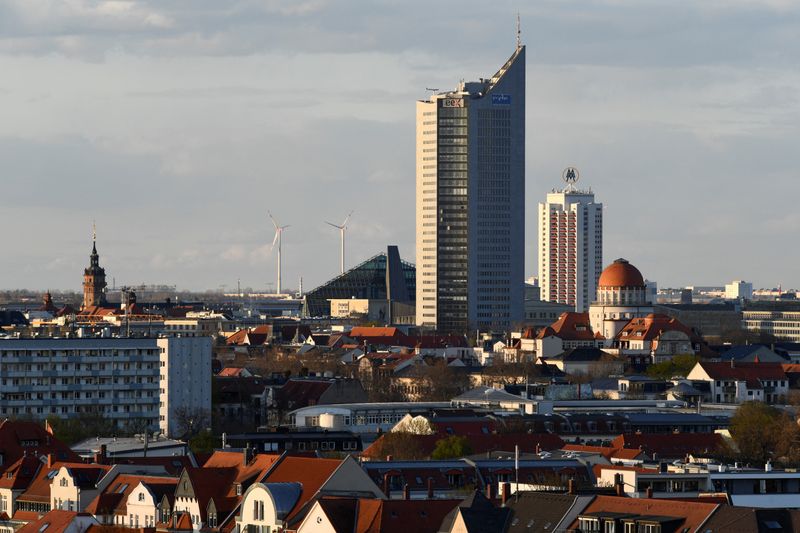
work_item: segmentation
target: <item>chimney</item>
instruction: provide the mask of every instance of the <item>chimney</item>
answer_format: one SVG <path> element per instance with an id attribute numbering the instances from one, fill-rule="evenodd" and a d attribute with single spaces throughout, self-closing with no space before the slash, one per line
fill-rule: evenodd
<path id="1" fill-rule="evenodd" d="M 403 488 L 403 499 L 406 500 L 410 500 L 410 488 L 409 484 L 406 483 Z"/>
<path id="2" fill-rule="evenodd" d="M 571 478 L 571 479 L 568 480 L 568 494 L 571 495 L 575 495 L 576 493 L 575 480 Z"/>
<path id="3" fill-rule="evenodd" d="M 47 466 L 48 468 L 52 467 L 54 462 L 53 459 L 53 455 L 52 453 L 48 453 L 47 456 Z"/>
<path id="4" fill-rule="evenodd" d="M 387 455 L 386 457 L 386 461 L 389 462 L 391 462 L 393 460 L 393 456 L 391 455 Z"/>
<path id="5" fill-rule="evenodd" d="M 491 483 L 487 483 L 485 493 L 486 493 L 486 497 L 488 500 L 492 500 L 494 496 L 493 493 L 493 486 Z"/>
<path id="6" fill-rule="evenodd" d="M 653 497 L 653 490 L 652 486 L 648 486 L 646 490 L 646 496 L 648 499 L 652 499 Z"/>
<path id="7" fill-rule="evenodd" d="M 733 357 L 732 357 L 730 361 L 730 366 L 731 368 L 735 368 L 735 361 Z"/>
<path id="8" fill-rule="evenodd" d="M 388 473 L 386 473 L 385 475 L 384 473 L 383 486 L 383 491 L 385 495 L 387 500 L 390 499 L 390 478 Z"/>
<path id="9" fill-rule="evenodd" d="M 537 443 L 536 445 L 535 452 L 537 455 L 541 453 L 541 448 L 540 443 Z"/>
<path id="10" fill-rule="evenodd" d="M 505 507 L 508 500 L 510 496 L 511 488 L 510 490 L 511 484 L 508 482 L 504 482 L 502 486 L 501 502 L 503 507 Z"/>
<path id="11" fill-rule="evenodd" d="M 433 479 L 432 477 L 428 477 L 427 482 L 427 497 L 428 499 L 432 499 L 434 498 L 434 494 Z"/>
<path id="12" fill-rule="evenodd" d="M 249 442 L 248 442 L 245 447 L 243 451 L 243 466 L 247 466 L 249 463 L 251 459 L 251 450 Z"/>
<path id="13" fill-rule="evenodd" d="M 625 495 L 623 482 L 621 480 L 617 480 L 615 483 L 615 492 L 616 496 L 621 497 Z"/>

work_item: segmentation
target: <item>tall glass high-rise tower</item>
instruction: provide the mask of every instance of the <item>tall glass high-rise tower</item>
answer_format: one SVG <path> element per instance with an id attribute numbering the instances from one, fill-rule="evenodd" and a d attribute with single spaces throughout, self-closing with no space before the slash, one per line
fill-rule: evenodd
<path id="1" fill-rule="evenodd" d="M 432 327 L 445 332 L 467 332 L 475 329 L 501 331 L 522 318 L 524 278 L 525 160 L 525 46 L 518 46 L 510 58 L 492 77 L 474 82 L 461 82 L 455 90 L 434 94 L 427 100 L 416 102 L 416 243 L 417 283 L 416 312 L 418 325 Z"/>

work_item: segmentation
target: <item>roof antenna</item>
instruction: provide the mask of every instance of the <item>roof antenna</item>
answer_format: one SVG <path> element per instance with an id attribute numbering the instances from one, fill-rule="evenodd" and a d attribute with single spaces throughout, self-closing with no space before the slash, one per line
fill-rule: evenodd
<path id="1" fill-rule="evenodd" d="M 518 11 L 517 16 L 517 21 L 516 42 L 516 46 L 518 50 L 521 48 L 521 30 L 520 15 Z"/>
<path id="2" fill-rule="evenodd" d="M 96 242 L 96 224 L 95 220 L 93 220 L 92 227 L 92 237 L 93 243 Z"/>

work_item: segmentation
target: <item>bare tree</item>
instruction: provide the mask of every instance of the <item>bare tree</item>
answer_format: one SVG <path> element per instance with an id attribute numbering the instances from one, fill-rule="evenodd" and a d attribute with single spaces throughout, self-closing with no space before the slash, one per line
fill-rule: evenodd
<path id="1" fill-rule="evenodd" d="M 177 408 L 173 412 L 173 416 L 176 421 L 176 425 L 179 433 L 185 438 L 192 438 L 200 432 L 210 427 L 211 423 L 211 412 L 207 409 L 182 406 Z"/>

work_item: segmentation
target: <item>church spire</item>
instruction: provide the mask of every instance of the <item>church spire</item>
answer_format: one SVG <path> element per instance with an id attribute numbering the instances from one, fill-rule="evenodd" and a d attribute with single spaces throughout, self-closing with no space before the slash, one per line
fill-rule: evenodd
<path id="1" fill-rule="evenodd" d="M 83 304 L 82 308 L 84 309 L 95 306 L 101 306 L 106 304 L 105 295 L 106 284 L 105 279 L 105 270 L 99 264 L 99 255 L 96 248 L 96 225 L 93 220 L 92 229 L 92 251 L 90 255 L 90 264 L 84 271 L 84 280 L 83 285 L 84 293 Z"/>
<path id="2" fill-rule="evenodd" d="M 93 244 L 92 255 L 95 256 L 97 255 L 96 244 L 96 224 L 94 220 L 93 219 L 92 228 L 92 242 Z"/>

